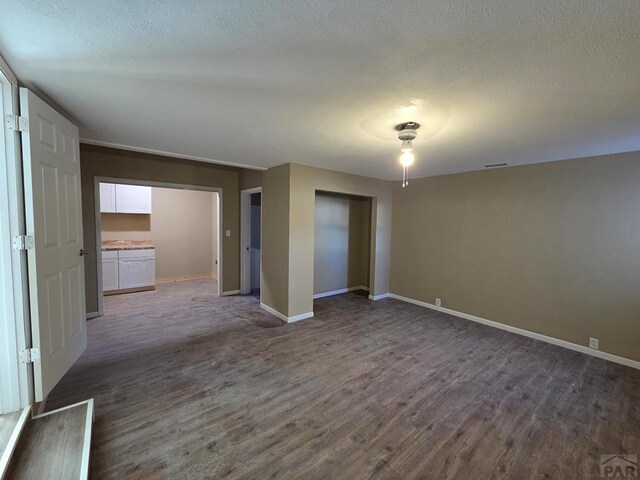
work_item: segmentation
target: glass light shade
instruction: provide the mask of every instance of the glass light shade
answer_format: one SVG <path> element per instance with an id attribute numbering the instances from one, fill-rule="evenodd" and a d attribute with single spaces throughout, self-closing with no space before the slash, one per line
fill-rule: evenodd
<path id="1" fill-rule="evenodd" d="M 412 151 L 406 151 L 401 154 L 400 158 L 400 162 L 402 166 L 407 167 L 413 164 L 415 157 Z"/>

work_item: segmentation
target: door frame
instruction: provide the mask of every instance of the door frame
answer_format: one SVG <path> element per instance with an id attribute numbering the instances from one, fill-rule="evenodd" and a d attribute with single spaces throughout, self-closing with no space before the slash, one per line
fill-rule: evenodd
<path id="1" fill-rule="evenodd" d="M 251 261 L 250 248 L 248 251 L 246 246 L 250 246 L 251 238 L 251 195 L 257 193 L 262 193 L 262 187 L 253 188 L 241 190 L 241 254 L 241 277 L 240 294 L 249 294 L 251 290 Z M 260 301 L 262 298 L 262 252 L 260 258 Z M 262 245 L 262 205 L 261 208 L 261 235 L 260 240 Z"/>
<path id="2" fill-rule="evenodd" d="M 88 315 L 88 319 L 104 315 L 104 297 L 102 277 L 102 252 L 101 229 L 100 194 L 100 183 L 112 183 L 175 189 L 182 190 L 192 190 L 209 192 L 218 194 L 218 214 L 217 218 L 218 226 L 218 269 L 217 276 L 218 296 L 223 295 L 223 232 L 221 227 L 223 224 L 223 188 L 219 187 L 213 187 L 156 181 L 99 176 L 94 176 L 94 199 L 96 254 L 98 305 L 98 312 Z"/>
<path id="3" fill-rule="evenodd" d="M 3 268 L 0 274 L 4 276 L 3 296 L 6 300 L 4 313 L 0 316 L 0 338 L 5 340 L 0 349 L 0 413 L 17 411 L 33 403 L 34 395 L 33 370 L 30 365 L 19 360 L 19 352 L 24 351 L 31 346 L 28 282 L 28 271 L 26 251 L 15 250 L 9 245 L 1 251 Z M 18 80 L 2 57 L 0 57 L 0 84 L 2 103 L 0 107 L 3 127 L 0 133 L 0 154 L 7 159 L 0 173 L 0 219 L 3 231 L 7 231 L 11 239 L 26 232 L 21 149 L 19 132 L 9 129 L 6 120 L 6 115 L 19 115 Z"/>

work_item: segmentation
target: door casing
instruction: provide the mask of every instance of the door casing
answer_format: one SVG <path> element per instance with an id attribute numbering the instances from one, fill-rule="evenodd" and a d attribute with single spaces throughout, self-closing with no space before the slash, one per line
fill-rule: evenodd
<path id="1" fill-rule="evenodd" d="M 4 310 L 0 316 L 0 360 L 0 413 L 19 411 L 33 403 L 34 397 L 33 372 L 29 364 L 19 362 L 19 352 L 31 346 L 28 288 L 27 259 L 26 252 L 13 249 L 10 244 L 3 244 L 0 253 L 3 257 L 2 265 Z M 19 133 L 8 129 L 5 119 L 7 115 L 17 115 L 19 110 L 18 81 L 6 62 L 0 56 L 0 88 L 2 92 L 2 103 L 0 107 L 3 125 L 0 134 L 0 154 L 6 161 L 0 162 L 0 220 L 5 241 L 26 233 L 22 171 L 22 163 Z"/>

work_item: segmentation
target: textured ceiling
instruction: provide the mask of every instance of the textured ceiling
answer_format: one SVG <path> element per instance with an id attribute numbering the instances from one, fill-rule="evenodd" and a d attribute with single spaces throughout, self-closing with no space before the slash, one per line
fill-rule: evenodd
<path id="1" fill-rule="evenodd" d="M 394 180 L 402 175 L 397 161 L 399 146 L 393 127 L 396 122 L 412 120 L 424 124 L 415 143 L 417 160 L 411 175 L 422 176 L 478 169 L 489 163 L 522 164 L 640 149 L 640 2 L 636 0 L 491 0 L 403 1 L 394 0 L 308 1 L 190 1 L 122 0 L 101 1 L 41 0 L 0 1 L 0 51 L 21 81 L 51 98 L 80 124 L 82 138 L 158 150 L 219 161 L 262 167 L 295 162 Z"/>

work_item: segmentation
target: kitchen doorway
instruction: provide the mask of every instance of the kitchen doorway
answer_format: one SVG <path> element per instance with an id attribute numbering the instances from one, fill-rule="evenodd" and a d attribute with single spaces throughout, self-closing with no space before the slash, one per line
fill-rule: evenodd
<path id="1" fill-rule="evenodd" d="M 153 291 L 162 284 L 195 281 L 206 283 L 205 290 L 215 297 L 221 295 L 222 255 L 222 241 L 221 220 L 222 190 L 217 188 L 99 177 L 95 181 L 96 207 L 96 250 L 98 273 L 99 315 L 104 315 L 104 296 Z"/>

